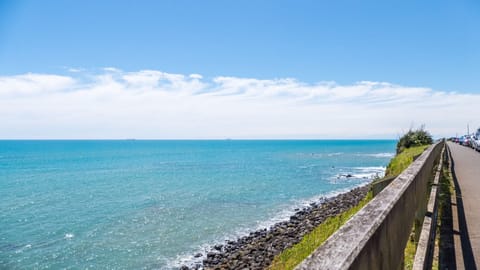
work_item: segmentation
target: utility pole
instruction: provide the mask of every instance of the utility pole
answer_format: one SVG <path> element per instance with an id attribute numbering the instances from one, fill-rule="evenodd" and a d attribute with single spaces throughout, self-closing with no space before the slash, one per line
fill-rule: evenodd
<path id="1" fill-rule="evenodd" d="M 467 124 L 467 135 L 470 135 L 469 130 L 469 124 Z"/>

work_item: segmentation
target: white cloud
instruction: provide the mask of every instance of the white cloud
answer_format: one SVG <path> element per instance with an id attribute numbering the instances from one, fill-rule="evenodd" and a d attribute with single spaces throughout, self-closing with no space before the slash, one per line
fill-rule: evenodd
<path id="1" fill-rule="evenodd" d="M 104 67 L 103 70 L 107 72 L 110 72 L 117 73 L 121 72 L 121 70 L 114 67 Z"/>
<path id="2" fill-rule="evenodd" d="M 189 77 L 193 79 L 201 79 L 204 77 L 202 75 L 198 74 L 190 74 Z"/>
<path id="3" fill-rule="evenodd" d="M 44 74 L 37 74 L 30 73 L 26 74 L 13 76 L 0 76 L 0 97 L 9 97 L 30 96 L 40 94 L 44 94 L 71 88 L 74 86 L 75 81 L 72 77 Z"/>
<path id="4" fill-rule="evenodd" d="M 66 69 L 67 71 L 72 73 L 76 73 L 84 71 L 84 70 L 80 68 L 66 67 Z"/>
<path id="5" fill-rule="evenodd" d="M 480 103 L 480 95 L 437 91 L 428 88 L 403 86 L 382 82 L 363 81 L 350 85 L 340 85 L 333 82 L 306 83 L 290 78 L 263 80 L 253 78 L 219 77 L 207 80 L 198 74 L 183 75 L 167 73 L 155 70 L 143 70 L 135 72 L 125 72 L 115 68 L 107 68 L 96 76 L 81 70 L 70 76 L 63 76 L 47 74 L 28 74 L 0 77 L 0 138 L 211 138 L 395 138 L 411 126 L 423 124 L 436 136 L 451 136 L 463 132 L 467 123 L 472 127 L 479 124 L 472 112 Z"/>

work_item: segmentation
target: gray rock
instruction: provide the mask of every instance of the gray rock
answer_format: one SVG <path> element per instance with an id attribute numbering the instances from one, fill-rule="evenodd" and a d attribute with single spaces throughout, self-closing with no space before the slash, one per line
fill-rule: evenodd
<path id="1" fill-rule="evenodd" d="M 330 198 L 322 198 L 317 202 L 308 207 L 298 211 L 287 221 L 280 222 L 268 228 L 253 232 L 246 236 L 240 238 L 235 241 L 226 241 L 226 246 L 217 245 L 212 248 L 212 252 L 207 252 L 207 257 L 203 262 L 203 269 L 264 269 L 268 267 L 275 256 L 282 252 L 285 249 L 292 246 L 301 241 L 302 237 L 306 234 L 310 232 L 327 218 L 342 212 L 357 204 L 365 196 L 368 191 L 369 187 L 367 186 Z"/>

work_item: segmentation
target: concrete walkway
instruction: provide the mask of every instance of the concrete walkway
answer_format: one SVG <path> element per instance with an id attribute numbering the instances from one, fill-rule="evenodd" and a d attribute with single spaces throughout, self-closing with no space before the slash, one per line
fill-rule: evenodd
<path id="1" fill-rule="evenodd" d="M 457 269 L 477 269 L 480 262 L 480 154 L 472 149 L 449 142 L 448 145 L 453 159 L 452 168 L 455 180 L 456 198 L 453 204 L 454 208 L 453 213 L 453 225 L 455 249 L 455 259 Z"/>

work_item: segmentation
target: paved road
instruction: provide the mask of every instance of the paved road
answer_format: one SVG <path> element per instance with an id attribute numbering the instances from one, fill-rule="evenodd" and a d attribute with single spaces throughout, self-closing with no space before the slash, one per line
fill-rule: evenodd
<path id="1" fill-rule="evenodd" d="M 455 248 L 457 269 L 477 269 L 480 263 L 480 154 L 472 149 L 452 143 L 448 143 L 449 148 L 453 159 L 453 169 L 457 182 L 457 201 L 456 199 L 457 215 L 453 214 L 454 223 L 458 224 L 458 235 L 455 240 Z"/>

